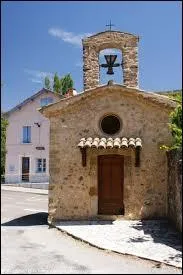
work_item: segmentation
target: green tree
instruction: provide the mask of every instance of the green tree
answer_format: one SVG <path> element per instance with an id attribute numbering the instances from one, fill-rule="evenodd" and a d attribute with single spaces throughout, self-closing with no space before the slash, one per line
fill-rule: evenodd
<path id="1" fill-rule="evenodd" d="M 46 89 L 51 89 L 50 82 L 50 80 L 48 76 L 45 77 L 44 85 Z"/>
<path id="2" fill-rule="evenodd" d="M 55 73 L 53 80 L 53 86 L 51 89 L 50 80 L 48 76 L 46 76 L 44 80 L 44 84 L 45 88 L 54 90 L 53 91 L 53 92 L 58 93 L 63 95 L 67 93 L 68 91 L 68 89 L 73 88 L 73 80 L 70 74 L 68 74 L 60 78 L 59 77 L 57 73 Z"/>
<path id="3" fill-rule="evenodd" d="M 61 85 L 60 80 L 57 74 L 58 73 L 55 73 L 53 81 L 53 91 L 56 93 L 61 93 Z"/>
<path id="4" fill-rule="evenodd" d="M 5 170 L 5 166 L 6 150 L 6 131 L 8 123 L 8 122 L 4 117 L 2 113 L 1 114 L 1 178 L 3 174 L 4 175 Z"/>
<path id="5" fill-rule="evenodd" d="M 67 93 L 68 89 L 73 88 L 73 81 L 70 74 L 68 74 L 66 75 L 60 79 L 61 88 L 62 92 L 63 95 Z"/>
<path id="6" fill-rule="evenodd" d="M 175 149 L 182 148 L 182 94 L 180 93 L 177 94 L 172 96 L 171 94 L 170 97 L 174 99 L 177 103 L 177 105 L 175 109 L 170 113 L 170 119 L 169 128 L 170 128 L 173 139 L 172 144 L 170 147 L 165 145 L 163 145 L 160 147 L 161 149 L 170 150 Z"/>
<path id="7" fill-rule="evenodd" d="M 177 106 L 173 112 L 171 112 L 170 117 L 170 122 L 169 126 L 173 137 L 173 148 L 178 148 L 182 147 L 182 105 L 180 100 Z"/>

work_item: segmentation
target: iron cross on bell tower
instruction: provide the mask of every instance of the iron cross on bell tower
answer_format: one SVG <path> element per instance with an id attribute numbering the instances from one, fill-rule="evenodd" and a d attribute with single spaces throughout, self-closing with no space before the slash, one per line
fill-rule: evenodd
<path id="1" fill-rule="evenodd" d="M 110 19 L 110 23 L 106 25 L 108 27 L 109 25 L 110 29 L 109 29 L 111 32 L 111 27 L 116 25 L 111 24 L 111 20 Z"/>

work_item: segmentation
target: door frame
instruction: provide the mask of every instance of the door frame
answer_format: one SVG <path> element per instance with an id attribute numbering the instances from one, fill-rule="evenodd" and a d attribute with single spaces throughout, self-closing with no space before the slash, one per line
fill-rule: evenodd
<path id="1" fill-rule="evenodd" d="M 121 169 L 122 169 L 122 173 L 123 177 L 121 182 L 122 186 L 122 204 L 123 212 L 120 214 L 118 215 L 124 215 L 125 210 L 124 207 L 124 168 L 125 164 L 124 159 L 124 155 L 116 154 L 105 154 L 103 155 L 98 155 L 97 158 L 97 169 L 98 173 L 97 177 L 98 191 L 98 207 L 97 209 L 98 215 L 111 215 L 111 214 L 99 214 L 99 208 L 100 192 L 100 166 L 99 162 L 101 158 L 113 158 L 117 157 L 121 159 L 123 163 L 123 165 Z M 116 215 L 117 214 L 113 214 L 112 215 Z"/>
<path id="2" fill-rule="evenodd" d="M 19 174 L 20 182 L 22 182 L 22 158 L 25 157 L 29 157 L 29 182 L 31 182 L 30 179 L 31 179 L 31 175 L 32 163 L 32 155 L 31 155 L 21 154 L 23 155 L 19 155 Z"/>

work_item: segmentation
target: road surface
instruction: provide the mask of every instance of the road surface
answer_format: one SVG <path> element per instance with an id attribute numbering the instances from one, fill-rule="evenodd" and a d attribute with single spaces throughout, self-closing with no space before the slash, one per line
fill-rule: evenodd
<path id="1" fill-rule="evenodd" d="M 47 222 L 47 209 L 48 197 L 47 195 L 10 191 L 1 190 L 1 274 L 182 274 L 181 270 L 163 265 L 129 256 L 122 255 L 98 249 L 73 238 L 61 232 L 54 228 L 49 229 Z"/>

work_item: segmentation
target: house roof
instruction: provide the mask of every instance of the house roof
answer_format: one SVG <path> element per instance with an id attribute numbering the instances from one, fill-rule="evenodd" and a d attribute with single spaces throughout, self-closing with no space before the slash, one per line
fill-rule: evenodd
<path id="1" fill-rule="evenodd" d="M 4 115 L 7 117 L 15 111 L 20 110 L 20 108 L 23 108 L 21 107 L 32 101 L 39 96 L 45 93 L 52 93 L 52 94 L 54 93 L 50 90 L 45 88 L 42 88 L 42 89 L 38 91 L 38 92 L 34 94 L 30 97 L 26 99 L 22 102 L 17 105 L 8 111 L 3 113 L 5 114 Z M 55 92 L 54 95 L 58 96 L 59 100 L 60 99 L 64 96 L 57 94 Z"/>
<path id="2" fill-rule="evenodd" d="M 124 86 L 119 84 L 115 84 L 111 85 L 105 85 L 99 86 L 95 88 L 90 89 L 76 95 L 77 96 L 72 96 L 65 98 L 63 98 L 57 102 L 49 105 L 50 106 L 42 106 L 44 107 L 38 109 L 41 113 L 47 117 L 54 116 L 54 115 L 59 113 L 64 109 L 69 107 L 80 102 L 82 99 L 82 101 L 87 98 L 100 96 L 104 94 L 105 93 L 113 93 L 119 91 L 120 91 L 125 95 L 131 97 L 131 96 L 135 97 L 140 101 L 145 101 L 146 104 L 152 104 L 161 107 L 163 106 L 164 108 L 171 109 L 175 107 L 176 105 L 176 101 L 172 99 L 171 100 L 168 96 L 160 95 L 152 92 L 136 89 L 138 88 L 133 88 Z"/>

